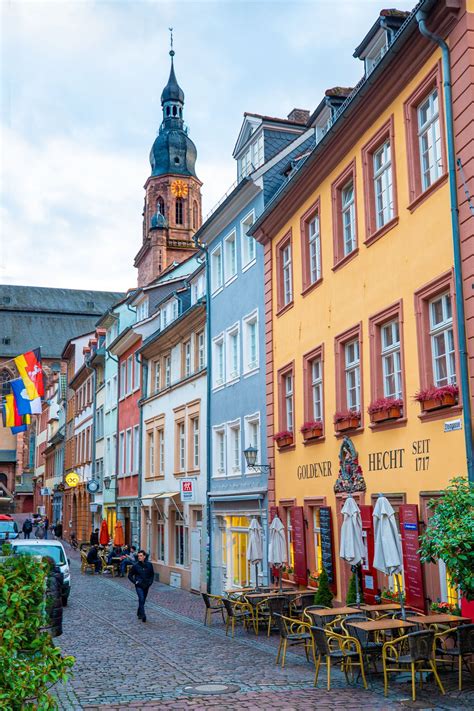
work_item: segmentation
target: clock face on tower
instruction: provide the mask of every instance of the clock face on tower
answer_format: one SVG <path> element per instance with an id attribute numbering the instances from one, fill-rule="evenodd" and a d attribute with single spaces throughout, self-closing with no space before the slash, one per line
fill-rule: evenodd
<path id="1" fill-rule="evenodd" d="M 171 191 L 174 197 L 186 197 L 188 193 L 188 187 L 186 183 L 182 180 L 175 180 L 171 185 Z"/>

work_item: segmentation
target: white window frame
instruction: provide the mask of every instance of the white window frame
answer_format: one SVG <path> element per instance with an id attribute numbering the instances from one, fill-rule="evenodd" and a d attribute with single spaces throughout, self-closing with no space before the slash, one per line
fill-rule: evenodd
<path id="1" fill-rule="evenodd" d="M 185 523 L 184 518 L 178 511 L 175 511 L 174 532 L 174 540 L 175 566 L 182 568 L 188 566 L 189 556 L 188 527 Z M 178 536 L 183 536 L 183 554 L 182 558 L 177 556 L 180 548 L 178 545 Z M 181 530 L 181 534 L 177 533 Z"/>
<path id="2" fill-rule="evenodd" d="M 341 211 L 342 229 L 343 255 L 346 256 L 352 253 L 357 248 L 357 236 L 355 212 L 355 185 L 352 176 L 341 189 Z M 344 197 L 351 191 L 350 199 Z"/>
<path id="3" fill-rule="evenodd" d="M 206 365 L 206 344 L 205 331 L 203 330 L 197 333 L 197 343 L 198 365 L 199 370 L 203 369 Z"/>
<path id="4" fill-rule="evenodd" d="M 453 325 L 452 302 L 451 295 L 448 291 L 431 298 L 429 303 L 430 343 L 433 374 L 433 382 L 436 387 L 440 387 L 446 385 L 456 384 L 457 380 L 456 367 L 456 357 Z M 436 323 L 433 318 L 433 308 L 434 304 L 441 301 L 442 320 Z M 443 358 L 445 362 L 446 378 L 438 378 L 437 362 Z M 443 340 L 444 350 L 444 354 L 438 355 L 436 349 L 436 344 L 441 336 Z"/>
<path id="5" fill-rule="evenodd" d="M 241 251 L 242 271 L 249 269 L 252 265 L 256 263 L 256 252 L 257 244 L 255 239 L 247 234 L 248 231 L 255 221 L 255 210 L 252 209 L 240 222 L 241 246 Z"/>
<path id="6" fill-rule="evenodd" d="M 164 387 L 167 388 L 171 386 L 172 379 L 171 368 L 172 363 L 171 360 L 171 353 L 167 354 L 169 355 L 164 356 L 164 378 L 165 380 Z"/>
<path id="7" fill-rule="evenodd" d="M 153 393 L 157 393 L 160 391 L 161 379 L 161 358 L 153 362 Z"/>
<path id="8" fill-rule="evenodd" d="M 227 457 L 228 469 L 228 476 L 240 476 L 242 472 L 242 445 L 241 438 L 242 434 L 241 427 L 241 422 L 240 418 L 226 424 Z"/>
<path id="9" fill-rule="evenodd" d="M 374 199 L 374 206 L 376 229 L 380 229 L 394 218 L 393 189 L 391 146 L 390 140 L 388 137 L 382 145 L 377 148 L 372 155 L 373 167 Z"/>
<path id="10" fill-rule="evenodd" d="M 184 348 L 184 376 L 188 377 L 193 373 L 192 364 L 192 354 L 191 337 L 183 344 Z"/>
<path id="11" fill-rule="evenodd" d="M 134 365 L 134 371 L 133 375 L 134 381 L 134 389 L 135 391 L 139 389 L 140 387 L 140 378 L 141 364 L 138 358 L 137 357 L 137 353 L 133 353 Z"/>
<path id="12" fill-rule="evenodd" d="M 251 151 L 251 157 L 252 171 L 256 169 L 261 166 L 264 162 L 264 136 L 262 130 L 257 138 L 257 139 L 253 141 L 250 147 Z"/>
<path id="13" fill-rule="evenodd" d="M 242 318 L 243 330 L 243 370 L 244 374 L 248 374 L 257 372 L 259 368 L 259 318 L 258 309 L 255 310 Z M 251 346 L 250 331 L 250 326 L 255 325 L 255 356 L 252 360 L 252 355 L 250 351 Z"/>
<path id="14" fill-rule="evenodd" d="M 212 369 L 213 377 L 213 389 L 219 388 L 225 385 L 225 341 L 224 334 L 222 333 L 213 339 L 213 365 Z"/>
<path id="15" fill-rule="evenodd" d="M 148 473 L 152 478 L 155 474 L 155 429 L 151 429 L 147 431 L 147 439 L 148 461 Z"/>
<path id="16" fill-rule="evenodd" d="M 131 474 L 132 472 L 132 428 L 128 428 L 126 431 L 126 443 L 125 447 L 126 457 L 126 472 L 124 473 Z"/>
<path id="17" fill-rule="evenodd" d="M 164 426 L 156 430 L 158 433 L 158 452 L 159 456 L 158 463 L 158 474 L 163 477 L 165 473 L 165 434 Z"/>
<path id="18" fill-rule="evenodd" d="M 133 429 L 133 469 L 134 473 L 139 473 L 139 464 L 140 442 L 140 429 L 139 425 L 135 425 Z"/>
<path id="19" fill-rule="evenodd" d="M 294 430 L 294 375 L 293 370 L 284 374 L 283 379 L 283 390 L 286 425 L 286 429 L 292 433 Z"/>
<path id="20" fill-rule="evenodd" d="M 127 361 L 125 360 L 120 363 L 120 399 L 122 399 L 126 396 L 127 392 Z"/>
<path id="21" fill-rule="evenodd" d="M 213 477 L 218 478 L 226 477 L 226 428 L 224 424 L 213 427 Z"/>
<path id="22" fill-rule="evenodd" d="M 317 356 L 309 361 L 311 379 L 311 402 L 313 421 L 323 421 L 323 414 L 324 410 L 323 401 L 323 362 L 321 356 Z M 315 365 L 318 364 L 319 373 L 315 373 Z"/>
<path id="23" fill-rule="evenodd" d="M 283 306 L 285 306 L 292 302 L 293 298 L 292 268 L 292 249 L 291 240 L 281 250 L 282 285 L 283 301 Z"/>
<path id="24" fill-rule="evenodd" d="M 440 116 L 439 111 L 439 103 L 440 99 L 437 86 L 423 99 L 417 107 L 418 139 L 420 168 L 422 191 L 426 190 L 441 176 L 443 172 Z M 427 119 L 422 123 L 421 111 L 428 104 Z"/>
<path id="25" fill-rule="evenodd" d="M 223 289 L 223 252 L 222 245 L 220 242 L 211 253 L 211 295 L 215 295 Z"/>
<path id="26" fill-rule="evenodd" d="M 308 251 L 309 265 L 309 283 L 310 285 L 314 284 L 321 279 L 321 249 L 320 226 L 320 222 L 319 211 L 308 221 L 307 226 Z"/>
<path id="27" fill-rule="evenodd" d="M 360 344 L 358 339 L 352 339 L 344 344 L 344 358 L 345 380 L 346 400 L 348 410 L 360 411 L 361 403 L 360 351 Z M 350 346 L 355 346 L 354 351 L 355 357 L 351 361 L 349 351 Z M 352 403 L 351 392 L 355 391 L 355 399 Z M 353 375 L 354 377 L 354 383 L 350 382 Z"/>
<path id="28" fill-rule="evenodd" d="M 255 447 L 258 451 L 258 458 L 260 462 L 262 456 L 261 443 L 261 421 L 260 412 L 258 412 L 244 416 L 244 443 L 243 441 L 244 448 L 251 446 Z M 245 466 L 246 474 L 259 474 L 248 467 L 245 461 Z M 253 429 L 256 425 L 256 437 L 252 436 Z"/>
<path id="29" fill-rule="evenodd" d="M 183 420 L 177 423 L 178 427 L 178 472 L 186 472 L 186 432 L 185 421 Z"/>
<path id="30" fill-rule="evenodd" d="M 227 285 L 237 278 L 237 235 L 235 227 L 223 240 L 224 250 L 224 262 L 225 284 Z"/>
<path id="31" fill-rule="evenodd" d="M 400 324 L 398 317 L 380 326 L 380 336 L 382 367 L 383 391 L 385 398 L 402 398 L 402 382 L 401 359 Z M 392 377 L 395 389 L 394 392 L 390 392 L 389 382 Z M 391 338 L 391 342 L 387 344 L 386 335 L 388 332 Z M 392 368 L 392 373 L 389 369 Z"/>
<path id="32" fill-rule="evenodd" d="M 137 305 L 136 310 L 136 318 L 137 322 L 144 320 L 148 317 L 148 298 L 145 298 Z"/>
<path id="33" fill-rule="evenodd" d="M 225 350 L 226 354 L 226 383 L 228 384 L 240 378 L 240 362 L 241 358 L 240 353 L 240 326 L 238 322 L 226 330 L 226 346 Z M 234 344 L 236 348 L 236 352 L 234 349 Z"/>
<path id="34" fill-rule="evenodd" d="M 192 449 L 193 465 L 193 469 L 198 469 L 200 465 L 200 419 L 198 415 L 192 418 Z"/>
<path id="35" fill-rule="evenodd" d="M 119 434 L 119 472 L 121 475 L 125 474 L 125 431 L 121 431 Z"/>

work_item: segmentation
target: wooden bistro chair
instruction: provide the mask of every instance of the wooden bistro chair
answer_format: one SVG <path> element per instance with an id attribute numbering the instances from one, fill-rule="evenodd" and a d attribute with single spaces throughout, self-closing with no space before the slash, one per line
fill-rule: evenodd
<path id="1" fill-rule="evenodd" d="M 85 551 L 81 550 L 81 572 L 86 574 L 87 570 L 90 570 L 94 575 L 95 571 L 95 564 L 87 562 L 87 554 Z"/>
<path id="2" fill-rule="evenodd" d="M 314 662 L 315 661 L 313 640 L 310 629 L 310 625 L 299 620 L 284 616 L 278 613 L 274 613 L 274 618 L 277 622 L 280 634 L 280 642 L 277 654 L 276 665 L 281 661 L 282 670 L 284 668 L 287 646 L 304 645 L 305 652 L 307 660 L 309 661 L 309 650 L 311 649 Z"/>
<path id="3" fill-rule="evenodd" d="M 267 634 L 270 637 L 271 629 L 276 627 L 279 631 L 279 626 L 276 617 L 277 614 L 289 617 L 289 601 L 287 596 L 283 595 L 279 596 L 274 596 L 268 599 L 267 603 L 269 611 Z"/>
<path id="4" fill-rule="evenodd" d="M 434 648 L 434 631 L 424 630 L 410 633 L 384 644 L 382 650 L 382 657 L 384 677 L 384 695 L 387 696 L 388 690 L 388 674 L 393 672 L 397 673 L 411 671 L 412 691 L 412 700 L 416 702 L 416 673 L 420 673 L 420 682 L 423 682 L 422 672 L 432 672 L 442 694 L 445 692 L 437 671 Z"/>
<path id="5" fill-rule="evenodd" d="M 99 556 L 102 563 L 102 573 L 108 572 L 112 574 L 112 577 L 115 577 L 116 571 L 116 567 L 112 563 L 108 564 L 107 562 L 107 558 L 105 554 L 105 552 L 99 552 Z"/>
<path id="6" fill-rule="evenodd" d="M 232 633 L 232 638 L 234 637 L 235 623 L 242 623 L 245 630 L 250 626 L 254 627 L 254 620 L 252 607 L 249 603 L 222 598 L 222 602 L 227 615 L 226 622 L 226 636 L 230 625 Z"/>
<path id="7" fill-rule="evenodd" d="M 304 612 L 307 607 L 313 607 L 315 593 L 303 593 L 298 596 L 291 602 L 290 607 L 291 614 L 294 616 L 298 616 L 302 617 Z"/>
<path id="8" fill-rule="evenodd" d="M 221 615 L 223 623 L 225 623 L 223 599 L 221 596 L 208 594 L 206 593 L 201 593 L 201 595 L 205 605 L 205 611 L 204 626 L 210 626 L 212 619 L 212 615 L 217 613 Z"/>
<path id="9" fill-rule="evenodd" d="M 271 613 L 269 603 L 270 598 L 265 597 L 262 599 L 258 600 L 253 604 L 247 599 L 244 600 L 253 608 L 253 612 L 254 630 L 257 637 L 260 625 L 261 625 L 268 629 L 271 622 Z"/>
<path id="10" fill-rule="evenodd" d="M 339 663 L 349 684 L 349 671 L 353 677 L 353 666 L 358 667 L 362 677 L 364 688 L 368 689 L 364 668 L 364 663 L 361 646 L 358 640 L 354 637 L 340 635 L 316 626 L 311 626 L 310 629 L 313 640 L 315 652 L 317 656 L 315 668 L 314 686 L 317 685 L 318 678 L 321 665 L 326 665 L 327 669 L 327 690 L 330 691 L 331 683 L 331 662 Z"/>
<path id="11" fill-rule="evenodd" d="M 466 659 L 474 655 L 474 624 L 459 625 L 456 629 L 449 629 L 435 634 L 436 663 L 442 663 L 449 662 L 453 665 L 456 658 L 458 659 L 458 689 L 462 691 L 462 669 L 463 661 L 468 671 L 471 671 Z M 454 641 L 454 646 L 450 647 L 446 645 L 447 638 Z"/>
<path id="12" fill-rule="evenodd" d="M 369 618 L 363 614 L 358 615 L 354 614 L 353 615 L 349 615 L 342 619 L 340 624 L 345 635 L 348 636 L 355 637 L 361 646 L 362 654 L 367 663 L 372 662 L 374 666 L 375 670 L 377 670 L 376 661 L 381 658 L 383 644 L 377 640 L 373 641 L 371 639 L 371 633 L 356 627 L 351 626 L 350 622 L 366 622 Z"/>

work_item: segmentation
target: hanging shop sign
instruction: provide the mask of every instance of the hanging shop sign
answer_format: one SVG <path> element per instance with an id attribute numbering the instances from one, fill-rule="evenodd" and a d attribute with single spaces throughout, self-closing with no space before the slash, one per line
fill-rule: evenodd
<path id="1" fill-rule="evenodd" d="M 418 551 L 420 547 L 419 538 L 418 507 L 414 504 L 405 504 L 399 506 L 399 518 L 403 557 L 406 605 L 424 611 L 426 610 L 426 605 L 421 561 Z"/>
<path id="2" fill-rule="evenodd" d="M 66 483 L 71 487 L 75 487 L 79 484 L 80 478 L 79 476 L 75 471 L 68 473 L 65 478 Z"/>
<path id="3" fill-rule="evenodd" d="M 50 496 L 51 494 L 51 489 L 48 487 L 42 487 L 40 490 L 41 497 L 42 496 Z"/>
<path id="4" fill-rule="evenodd" d="M 181 501 L 184 503 L 194 503 L 196 499 L 196 479 L 192 478 L 182 479 L 180 482 L 180 491 Z"/>
<path id="5" fill-rule="evenodd" d="M 88 492 L 92 494 L 96 493 L 99 489 L 100 485 L 98 481 L 94 479 L 93 479 L 87 482 L 87 488 Z"/>

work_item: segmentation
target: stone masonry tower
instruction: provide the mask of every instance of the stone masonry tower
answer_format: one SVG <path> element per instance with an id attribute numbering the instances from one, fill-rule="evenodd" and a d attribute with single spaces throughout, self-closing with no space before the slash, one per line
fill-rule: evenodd
<path id="1" fill-rule="evenodd" d="M 176 81 L 173 59 L 175 54 L 171 42 L 171 68 L 168 82 L 163 91 L 161 97 L 163 116 L 158 135 L 152 147 L 150 155 L 151 173 L 144 186 L 146 193 L 143 217 L 143 243 L 135 258 L 134 266 L 138 268 L 138 287 L 146 285 L 156 279 L 172 262 L 182 262 L 196 251 L 192 237 L 202 223 L 201 193 L 200 189 L 202 184 L 195 174 L 196 147 L 188 135 L 183 119 L 184 93 Z"/>

